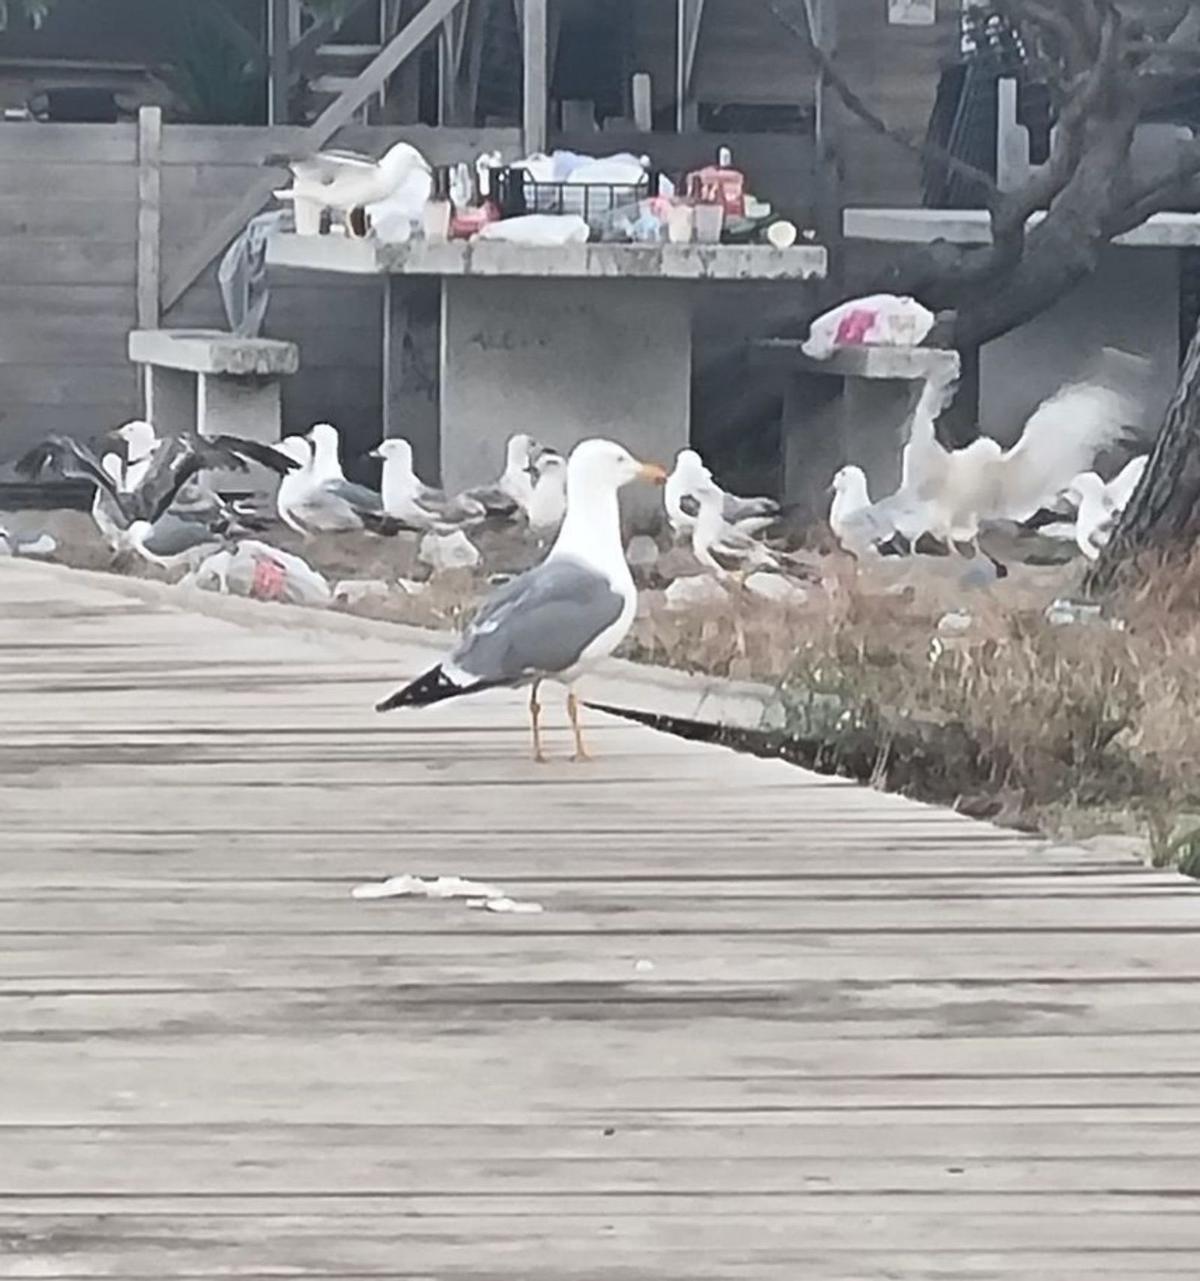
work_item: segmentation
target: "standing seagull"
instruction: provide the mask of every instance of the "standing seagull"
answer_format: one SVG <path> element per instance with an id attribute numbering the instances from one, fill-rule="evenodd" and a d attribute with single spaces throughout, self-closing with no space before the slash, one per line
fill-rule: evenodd
<path id="1" fill-rule="evenodd" d="M 320 436 L 287 436 L 272 447 L 276 452 L 298 464 L 299 468 L 283 478 L 276 495 L 276 510 L 284 524 L 304 536 L 356 532 L 366 529 L 379 534 L 395 534 L 397 524 L 386 516 L 379 493 L 346 480 L 337 461 L 336 431 L 327 429 L 334 434 L 331 456 L 328 438 L 323 459 L 318 458 Z"/>
<path id="2" fill-rule="evenodd" d="M 481 522 L 487 515 L 486 506 L 467 495 L 449 496 L 442 490 L 424 484 L 415 473 L 411 444 L 401 436 L 383 440 L 370 456 L 383 460 L 381 491 L 384 508 L 391 518 L 415 529 L 447 532 Z"/>
<path id="3" fill-rule="evenodd" d="M 580 675 L 610 655 L 628 633 L 636 611 L 637 593 L 622 547 L 617 491 L 637 478 L 664 484 L 667 472 L 655 464 L 640 463 L 619 444 L 595 438 L 577 445 L 568 463 L 566 516 L 555 544 L 542 563 L 512 580 L 486 599 L 457 646 L 445 660 L 379 704 L 379 712 L 402 706 L 423 706 L 490 688 L 531 686 L 530 709 L 534 759 L 543 762 L 537 692 L 542 681 L 550 678 L 568 686 L 567 709 L 574 734 L 577 760 L 587 759 L 573 686 Z"/>
<path id="4" fill-rule="evenodd" d="M 702 488 L 716 488 L 721 498 L 721 510 L 725 521 L 747 534 L 757 533 L 774 523 L 781 511 L 780 505 L 769 498 L 743 498 L 727 493 L 719 488 L 696 450 L 686 449 L 680 451 L 664 492 L 664 500 L 669 522 L 677 536 L 692 534 L 698 514 L 697 495 Z"/>

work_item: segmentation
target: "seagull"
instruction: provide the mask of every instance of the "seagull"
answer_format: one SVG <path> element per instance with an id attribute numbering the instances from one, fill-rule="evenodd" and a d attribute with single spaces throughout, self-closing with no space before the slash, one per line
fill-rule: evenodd
<path id="1" fill-rule="evenodd" d="M 547 450 L 527 434 L 519 433 L 512 436 L 507 443 L 505 468 L 498 482 L 498 487 L 514 500 L 523 511 L 528 514 L 537 474 L 536 465 L 539 458 L 552 452 Z"/>
<path id="2" fill-rule="evenodd" d="M 902 491 L 929 505 L 932 514 L 929 534 L 958 543 L 972 543 L 978 535 L 980 521 L 1025 521 L 1056 500 L 1072 479 L 1091 464 L 1097 453 L 1117 442 L 1139 418 L 1139 411 L 1129 398 L 1112 388 L 1090 383 L 1068 384 L 1041 404 L 1029 418 L 1018 441 L 1007 450 L 990 437 L 979 437 L 961 450 L 947 450 L 936 438 L 934 422 L 945 402 L 944 387 L 931 379 L 923 390 L 913 419 L 912 434 L 903 456 Z"/>
<path id="3" fill-rule="evenodd" d="M 1075 522 L 1067 528 L 1079 548 L 1088 559 L 1097 560 L 1110 539 L 1120 514 L 1110 498 L 1105 483 L 1095 471 L 1089 471 L 1078 474 L 1064 492 L 1064 498 L 1077 508 Z"/>
<path id="4" fill-rule="evenodd" d="M 656 464 L 641 463 L 620 445 L 605 439 L 590 439 L 575 446 L 568 463 L 566 516 L 556 541 L 543 562 L 500 587 L 485 600 L 450 656 L 377 705 L 380 712 L 404 706 L 424 706 L 489 688 L 531 686 L 530 709 L 534 760 L 543 762 L 538 689 L 547 678 L 568 686 L 567 709 L 575 738 L 575 760 L 588 759 L 580 727 L 574 685 L 581 675 L 613 652 L 629 631 L 636 611 L 637 593 L 622 545 L 617 491 L 638 478 L 664 484 L 668 473 Z"/>
<path id="5" fill-rule="evenodd" d="M 410 178 L 423 176 L 429 181 L 425 200 L 432 189 L 432 171 L 426 159 L 410 143 L 400 142 L 390 148 L 379 161 L 352 151 L 334 150 L 317 153 L 307 158 L 288 162 L 293 178 L 293 187 L 273 193 L 282 201 L 306 201 L 322 209 L 333 209 L 347 217 L 353 210 L 385 201 L 396 193 Z"/>
<path id="6" fill-rule="evenodd" d="M 314 483 L 322 484 L 329 480 L 346 481 L 340 460 L 340 433 L 331 423 L 316 423 L 307 434 L 307 438 L 312 446 L 311 455 L 312 461 L 311 472 Z"/>
<path id="7" fill-rule="evenodd" d="M 692 533 L 697 517 L 697 504 L 686 500 L 694 498 L 699 487 L 716 485 L 711 472 L 704 464 L 698 452 L 686 448 L 678 453 L 675 466 L 666 484 L 664 500 L 669 522 L 678 537 Z M 775 522 L 781 511 L 780 504 L 768 498 L 740 498 L 717 488 L 723 499 L 722 513 L 727 523 L 748 534 L 760 532 Z"/>
<path id="8" fill-rule="evenodd" d="M 108 456 L 99 461 L 89 448 L 68 437 L 56 436 L 45 439 L 15 463 L 19 473 L 34 479 L 50 467 L 65 476 L 90 480 L 105 495 L 94 500 L 93 518 L 114 551 L 129 546 L 150 563 L 173 565 L 192 554 L 221 545 L 233 534 L 241 531 L 225 508 L 200 507 L 190 513 L 173 510 L 181 490 L 209 467 L 245 469 L 248 460 L 260 462 L 282 473 L 296 466 L 266 445 L 229 436 L 209 438 L 186 434 L 161 441 L 139 483 L 128 491 L 121 489 L 121 480 L 128 484 L 128 473 Z"/>
<path id="9" fill-rule="evenodd" d="M 527 434 L 519 433 L 510 437 L 507 443 L 505 467 L 495 484 L 476 487 L 465 491 L 463 496 L 481 504 L 490 517 L 512 518 L 519 512 L 528 515 L 532 498 L 536 473 L 534 459 L 552 452 L 546 450 Z"/>
<path id="10" fill-rule="evenodd" d="M 485 505 L 466 495 L 449 496 L 444 491 L 424 484 L 414 472 L 412 445 L 403 437 L 392 437 L 381 442 L 370 456 L 383 461 L 381 488 L 384 509 L 391 518 L 415 529 L 447 532 L 480 523 L 487 515 Z"/>
<path id="11" fill-rule="evenodd" d="M 316 428 L 307 436 L 288 436 L 271 447 L 295 465 L 296 469 L 282 479 L 276 495 L 276 510 L 283 523 L 306 538 L 320 534 L 358 532 L 365 529 L 382 534 L 395 534 L 397 526 L 385 513 L 380 495 L 366 487 L 346 480 L 336 459 L 336 433 L 330 426 L 329 431 L 334 432 L 332 468 L 328 454 L 330 437 Z M 323 442 L 326 451 L 322 462 L 318 464 L 319 442 Z"/>
<path id="12" fill-rule="evenodd" d="M 152 424 L 145 420 L 132 420 L 116 430 L 113 434 L 124 442 L 126 449 L 126 457 L 122 465 L 120 486 L 123 492 L 131 492 L 139 486 L 145 477 L 161 442 Z"/>
<path id="13" fill-rule="evenodd" d="M 714 483 L 695 486 L 688 497 L 696 503 L 691 533 L 692 552 L 700 563 L 711 569 L 719 576 L 724 577 L 735 567 L 747 572 L 759 569 L 778 571 L 782 569 L 781 561 L 772 551 L 743 528 L 730 522 L 725 515 L 725 493 Z"/>
<path id="14" fill-rule="evenodd" d="M 543 538 L 557 532 L 563 521 L 567 508 L 568 462 L 558 453 L 547 452 L 537 462 L 538 476 L 533 488 L 528 510 L 528 521 L 531 532 L 538 538 Z"/>

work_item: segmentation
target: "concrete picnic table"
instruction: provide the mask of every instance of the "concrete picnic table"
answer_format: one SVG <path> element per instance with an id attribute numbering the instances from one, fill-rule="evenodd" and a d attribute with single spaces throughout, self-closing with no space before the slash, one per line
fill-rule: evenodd
<path id="1" fill-rule="evenodd" d="M 606 431 L 653 457 L 667 458 L 689 442 L 693 291 L 700 284 L 796 281 L 823 279 L 827 265 L 826 249 L 815 245 L 778 250 L 768 246 L 587 244 L 537 248 L 494 242 L 415 242 L 392 246 L 340 236 L 281 235 L 269 242 L 268 263 L 275 267 L 380 277 L 384 283 L 384 434 L 410 438 L 419 470 L 453 488 L 489 480 L 508 435 L 523 430 L 562 450 L 585 437 Z M 413 383 L 414 326 L 431 323 L 430 284 L 437 286 L 437 404 Z"/>

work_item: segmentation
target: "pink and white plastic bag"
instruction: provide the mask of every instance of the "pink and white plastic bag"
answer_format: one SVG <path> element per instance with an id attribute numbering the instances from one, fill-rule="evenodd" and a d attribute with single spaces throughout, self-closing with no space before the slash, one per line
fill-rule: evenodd
<path id="1" fill-rule="evenodd" d="M 846 302 L 819 317 L 810 327 L 809 337 L 801 346 L 805 354 L 817 360 L 828 359 L 837 349 L 867 345 L 897 347 L 919 346 L 933 329 L 935 315 L 913 298 L 886 294 L 877 294 Z"/>

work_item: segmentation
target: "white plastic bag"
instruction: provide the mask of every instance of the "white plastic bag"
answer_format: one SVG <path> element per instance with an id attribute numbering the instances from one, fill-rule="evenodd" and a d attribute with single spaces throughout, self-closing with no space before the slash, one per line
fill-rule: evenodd
<path id="1" fill-rule="evenodd" d="M 878 294 L 846 302 L 819 317 L 811 325 L 808 339 L 801 345 L 804 353 L 814 359 L 827 359 L 839 348 L 868 345 L 896 347 L 920 346 L 935 324 L 935 315 L 913 298 L 887 294 Z"/>
<path id="2" fill-rule="evenodd" d="M 461 529 L 444 535 L 429 531 L 422 539 L 418 551 L 418 560 L 431 566 L 434 572 L 475 567 L 480 563 L 481 556 L 479 551 Z"/>
<path id="3" fill-rule="evenodd" d="M 531 214 L 493 222 L 485 225 L 475 236 L 476 240 L 504 242 L 536 247 L 552 247 L 575 243 L 582 244 L 588 241 L 590 233 L 588 224 L 583 218 L 573 215 Z"/>
<path id="4" fill-rule="evenodd" d="M 208 557 L 197 569 L 191 582 L 198 588 L 263 600 L 325 608 L 331 603 L 332 595 L 328 582 L 303 559 L 257 540 L 240 541 L 234 550 L 222 550 Z"/>

